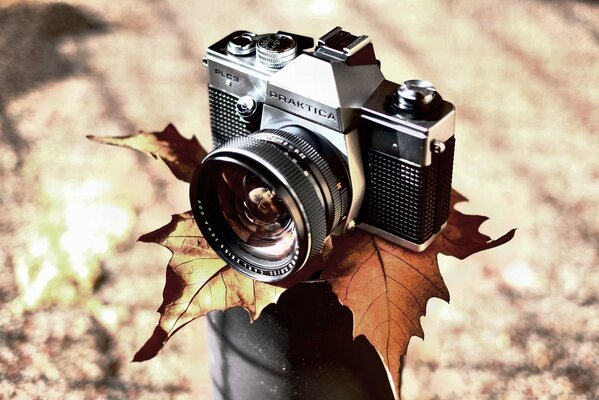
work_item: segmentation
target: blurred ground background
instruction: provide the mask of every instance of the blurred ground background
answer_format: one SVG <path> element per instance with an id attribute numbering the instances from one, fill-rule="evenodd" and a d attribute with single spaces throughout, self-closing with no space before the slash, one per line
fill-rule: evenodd
<path id="1" fill-rule="evenodd" d="M 67 3 L 0 1 L 0 182 L 0 398 L 112 398 L 175 399 L 208 398 L 210 389 L 204 324 L 202 320 L 179 332 L 156 359 L 138 365 L 128 362 L 156 325 L 168 252 L 160 247 L 133 242 L 141 234 L 167 223 L 171 214 L 188 210 L 187 189 L 157 163 L 131 152 L 85 141 L 86 134 L 123 135 L 143 130 L 160 130 L 172 121 L 182 133 L 209 143 L 206 74 L 200 63 L 206 46 L 233 30 L 246 29 L 261 32 L 285 30 L 317 37 L 338 24 L 355 33 L 371 35 L 386 78 L 396 81 L 419 77 L 432 81 L 458 109 L 454 186 L 472 200 L 460 210 L 490 216 L 482 231 L 494 237 L 518 226 L 517 237 L 505 246 L 460 261 L 442 256 L 441 269 L 451 293 L 451 305 L 433 299 L 423 320 L 427 340 L 412 339 L 402 389 L 405 399 L 503 398 L 599 399 L 599 214 L 599 162 L 597 156 L 599 113 L 599 6 L 593 1 L 399 1 L 281 0 L 277 2 L 241 1 L 81 1 Z"/>

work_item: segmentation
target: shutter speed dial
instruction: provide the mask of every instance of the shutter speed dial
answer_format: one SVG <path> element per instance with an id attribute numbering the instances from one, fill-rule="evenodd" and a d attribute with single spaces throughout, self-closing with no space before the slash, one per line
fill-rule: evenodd
<path id="1" fill-rule="evenodd" d="M 269 68 L 275 69 L 279 69 L 283 67 L 288 63 L 295 58 L 297 50 L 297 45 L 295 40 L 291 36 L 283 34 L 268 34 L 259 39 L 256 46 L 256 51 L 257 57 L 260 63 Z"/>

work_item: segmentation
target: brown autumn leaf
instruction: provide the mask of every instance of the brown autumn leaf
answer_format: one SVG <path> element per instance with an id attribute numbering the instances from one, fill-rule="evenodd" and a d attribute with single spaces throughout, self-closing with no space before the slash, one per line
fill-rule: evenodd
<path id="1" fill-rule="evenodd" d="M 160 244 L 169 249 L 172 255 L 166 270 L 166 280 L 163 292 L 163 301 L 158 310 L 160 319 L 151 336 L 134 357 L 134 361 L 142 361 L 154 357 L 162 348 L 168 339 L 186 324 L 212 310 L 223 310 L 240 305 L 247 310 L 252 320 L 256 319 L 267 305 L 275 303 L 284 291 L 298 282 L 306 280 L 315 272 L 321 269 L 321 259 L 314 260 L 311 264 L 289 278 L 274 285 L 255 281 L 235 271 L 225 264 L 207 244 L 196 224 L 191 211 L 173 216 L 168 224 L 154 231 L 140 237 L 139 241 Z M 143 152 L 165 162 L 176 177 L 187 182 L 191 179 L 194 170 L 207 153 L 195 138 L 189 139 L 182 137 L 173 125 L 169 124 L 162 132 L 141 132 L 137 135 L 121 137 L 106 137 L 88 136 L 89 139 L 102 143 L 132 148 Z"/>
<path id="2" fill-rule="evenodd" d="M 172 335 L 189 322 L 214 310 L 224 310 L 237 306 L 243 306 L 249 313 L 252 320 L 256 319 L 267 305 L 276 302 L 286 288 L 256 281 L 236 272 L 224 263 L 207 244 L 197 227 L 191 211 L 182 214 L 174 215 L 170 223 L 154 231 L 142 236 L 139 240 L 143 242 L 160 244 L 172 251 L 172 256 L 167 266 L 165 286 L 163 292 L 163 301 L 158 310 L 161 316 L 159 322 L 150 338 L 135 355 L 133 361 L 143 361 L 154 357 Z"/>
<path id="3" fill-rule="evenodd" d="M 161 244 L 171 250 L 173 255 L 168 265 L 162 304 L 159 309 L 160 320 L 151 337 L 134 357 L 134 361 L 142 361 L 154 357 L 172 335 L 186 324 L 212 310 L 223 310 L 236 306 L 245 307 L 252 319 L 256 319 L 267 305 L 276 302 L 283 291 L 297 283 L 308 279 L 316 272 L 324 270 L 322 278 L 328 281 L 341 302 L 350 308 L 354 317 L 354 337 L 364 334 L 379 354 L 387 371 L 395 397 L 399 398 L 400 372 L 400 357 L 405 354 L 411 336 L 424 337 L 419 318 L 425 314 L 427 301 L 434 296 L 449 301 L 449 294 L 438 268 L 437 254 L 441 253 L 463 259 L 471 254 L 503 244 L 513 237 L 514 229 L 495 241 L 477 231 L 487 217 L 463 214 L 454 209 L 454 204 L 467 200 L 456 191 L 452 191 L 452 208 L 446 229 L 424 252 L 414 253 L 383 239 L 358 230 L 327 241 L 323 256 L 286 280 L 275 285 L 254 281 L 226 266 L 209 247 L 201 235 L 190 212 L 174 216 L 169 224 L 141 237 L 141 241 Z M 139 150 L 165 162 L 177 178 L 188 182 L 194 170 L 206 153 L 195 139 L 184 139 L 171 124 L 162 132 L 144 133 L 122 138 L 88 137 L 98 142 L 128 147 Z"/>
<path id="4" fill-rule="evenodd" d="M 325 263 L 325 268 L 322 278 L 330 283 L 339 300 L 352 311 L 354 320 L 353 331 L 354 338 L 364 334 L 379 354 L 387 371 L 395 396 L 399 399 L 400 375 L 400 357 L 406 353 L 411 336 L 425 337 L 419 318 L 425 314 L 428 300 L 434 296 L 449 302 L 449 294 L 439 270 L 437 255 L 441 253 L 462 259 L 476 252 L 498 246 L 510 240 L 514 234 L 514 229 L 495 241 L 477 231 L 485 217 L 462 214 L 453 207 L 457 202 L 466 201 L 465 197 L 454 190 L 452 194 L 452 208 L 446 229 L 423 253 L 412 252 L 381 238 L 363 231 L 357 230 L 336 238 L 334 242 L 334 250 Z"/>
<path id="5" fill-rule="evenodd" d="M 206 155 L 205 149 L 199 143 L 195 137 L 186 140 L 171 123 L 161 132 L 141 132 L 134 135 L 119 137 L 115 137 L 87 136 L 87 138 L 101 143 L 130 148 L 140 151 L 164 162 L 167 166 L 177 178 L 185 182 L 189 182 L 196 167 Z"/>

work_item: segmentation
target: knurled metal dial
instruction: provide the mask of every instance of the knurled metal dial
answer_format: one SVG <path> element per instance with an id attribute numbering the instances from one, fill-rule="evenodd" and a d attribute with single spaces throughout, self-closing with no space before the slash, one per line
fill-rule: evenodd
<path id="1" fill-rule="evenodd" d="M 283 34 L 269 34 L 261 37 L 256 46 L 256 51 L 257 57 L 260 63 L 269 68 L 275 69 L 279 69 L 283 67 L 288 63 L 295 58 L 297 51 L 297 45 L 295 41 L 291 36 Z"/>

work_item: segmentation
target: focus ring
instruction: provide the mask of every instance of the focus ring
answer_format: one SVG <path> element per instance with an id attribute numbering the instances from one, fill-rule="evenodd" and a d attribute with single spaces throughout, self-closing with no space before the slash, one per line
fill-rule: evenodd
<path id="1" fill-rule="evenodd" d="M 263 161 L 268 171 L 277 171 L 284 179 L 284 183 L 292 194 L 304 217 L 310 237 L 310 251 L 307 255 L 306 262 L 318 255 L 322 251 L 326 235 L 326 221 L 324 205 L 320 198 L 314 185 L 292 158 L 281 151 L 275 144 L 250 137 L 233 139 L 211 153 L 209 157 L 232 153 L 237 155 L 248 156 L 258 161 Z"/>
<path id="2" fill-rule="evenodd" d="M 326 182 L 332 199 L 333 207 L 333 220 L 331 225 L 331 229 L 337 226 L 342 216 L 344 209 L 339 189 L 337 187 L 337 180 L 326 162 L 314 148 L 307 142 L 298 136 L 282 130 L 272 129 L 264 129 L 252 135 L 252 137 L 259 137 L 264 133 L 276 136 L 289 142 L 303 153 L 308 158 L 310 162 L 314 163 Z"/>

